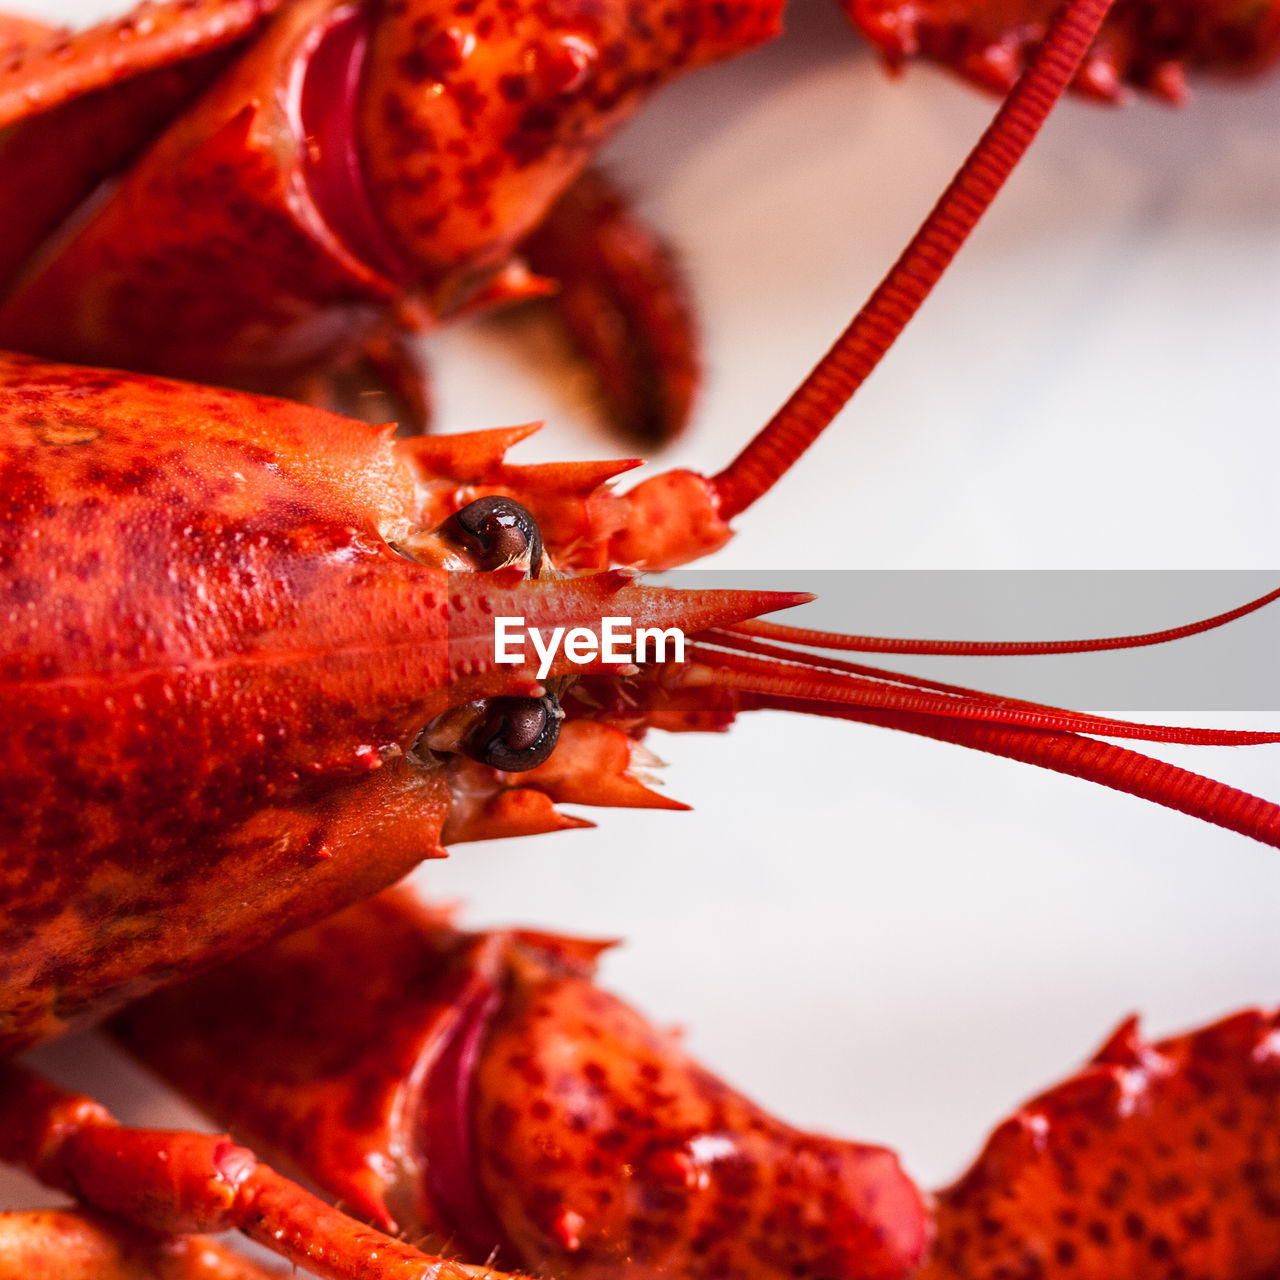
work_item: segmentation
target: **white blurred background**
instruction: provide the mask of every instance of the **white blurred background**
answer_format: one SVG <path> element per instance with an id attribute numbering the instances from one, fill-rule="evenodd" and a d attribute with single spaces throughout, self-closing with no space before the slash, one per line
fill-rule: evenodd
<path id="1" fill-rule="evenodd" d="M 696 805 L 695 813 L 597 812 L 598 830 L 464 848 L 420 873 L 426 892 L 465 903 L 470 923 L 518 922 L 628 939 L 605 963 L 605 982 L 662 1022 L 686 1026 L 692 1048 L 715 1069 L 793 1122 L 895 1146 L 916 1176 L 934 1186 L 957 1173 L 1013 1104 L 1076 1067 L 1125 1013 L 1142 1010 L 1154 1032 L 1174 1031 L 1280 995 L 1280 852 L 1072 780 L 867 728 L 757 714 L 723 737 L 655 738 L 671 793 Z M 1272 498 L 1280 468 L 1280 391 L 1274 375 L 1280 308 L 1280 77 L 1249 87 L 1200 85 L 1185 111 L 1142 102 L 1118 112 L 1072 102 L 1061 109 L 951 275 L 855 405 L 786 482 L 741 521 L 740 536 L 709 564 L 727 571 L 859 568 L 1277 568 Z M 827 0 L 794 0 L 788 34 L 772 47 L 676 85 L 609 148 L 611 167 L 684 254 L 706 334 L 706 388 L 692 431 L 660 461 L 716 470 L 790 390 L 892 261 L 992 112 L 992 102 L 930 68 L 890 79 Z M 538 319 L 494 318 L 429 340 L 443 428 L 453 430 L 547 418 L 544 435 L 522 446 L 525 461 L 631 452 L 596 433 L 589 388 Z M 81 1041 L 42 1052 L 41 1062 L 140 1121 L 175 1123 L 176 1110 L 107 1050 Z M 1198 770 L 1280 799 L 1280 748 L 1166 753 Z M 65 0 L 36 16 L 80 21 L 103 9 Z M 1254 716 L 1200 717 L 1224 724 L 1280 725 L 1280 707 Z M 45 1202 L 15 1179 L 4 1199 Z M 1135 615 L 1135 631 L 1186 620 Z M 849 617 L 849 629 L 876 630 L 875 618 Z"/>

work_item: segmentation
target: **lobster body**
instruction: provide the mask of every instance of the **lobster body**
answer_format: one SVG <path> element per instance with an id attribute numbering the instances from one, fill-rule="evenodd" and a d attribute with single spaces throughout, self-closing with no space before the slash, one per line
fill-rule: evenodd
<path id="1" fill-rule="evenodd" d="M 547 965 L 547 946 L 544 942 L 527 947 L 525 959 L 529 959 L 529 951 L 534 955 L 534 961 L 524 974 L 517 974 L 513 987 L 522 995 L 535 991 L 544 991 L 557 997 L 553 1002 L 558 1012 L 568 1015 L 568 1020 L 572 1021 L 581 1010 L 581 1001 L 575 995 L 561 1000 L 558 995 L 563 991 L 578 991 L 573 985 L 573 975 L 556 971 L 556 965 Z M 515 1052 L 515 1042 L 527 1043 L 524 1038 L 526 1032 L 549 1032 L 549 1027 L 539 1027 L 539 1013 L 535 1006 L 526 1001 L 524 1005 L 517 1004 L 513 1006 L 505 1025 L 497 1024 L 499 1036 L 507 1036 L 505 1046 Z M 545 1250 L 544 1256 L 553 1256 L 554 1249 L 543 1242 L 545 1219 L 531 1212 L 529 1225 L 525 1228 L 530 1250 L 536 1252 L 540 1248 Z M 485 1084 L 487 1103 L 506 1101 L 508 1089 L 513 1088 L 509 1073 L 495 1073 L 494 1078 Z M 554 1135 L 547 1130 L 540 1130 L 534 1125 L 529 1125 L 525 1131 L 535 1135 L 534 1145 L 534 1154 L 529 1158 L 530 1166 L 541 1167 L 536 1160 L 536 1153 L 540 1151 L 544 1153 L 549 1143 L 555 1141 Z M 577 1252 L 570 1248 L 570 1243 L 573 1238 L 573 1219 L 564 1215 L 552 1220 L 554 1226 L 558 1222 L 561 1247 L 571 1252 Z M 646 1062 L 660 1073 L 664 1066 L 656 1061 L 657 1053 L 652 1043 L 645 1043 L 643 1036 L 639 1036 L 641 1053 L 652 1053 L 652 1057 L 646 1057 Z M 508 1157 L 508 1149 L 501 1139 L 495 1139 L 493 1145 L 498 1157 Z M 734 1109 L 731 1114 L 737 1119 L 744 1117 L 749 1124 L 753 1117 L 749 1108 Z M 486 1106 L 486 1120 L 494 1121 L 494 1117 L 503 1117 L 499 1106 Z M 490 1169 L 488 1177 L 502 1180 L 502 1171 L 493 1172 L 493 1166 L 497 1164 L 491 1151 L 488 1162 Z M 553 991 L 549 988 L 534 986 L 534 982 L 541 983 L 548 979 L 554 983 L 568 983 L 568 987 L 558 987 Z M 512 1175 L 507 1184 L 527 1188 L 527 1179 Z M 609 1019 L 615 1025 L 627 1024 L 627 1019 L 622 1014 L 610 1014 Z M 1126 1059 L 1122 1069 L 1127 1073 L 1132 1073 L 1140 1063 Z M 963 1248 L 956 1252 L 959 1261 L 960 1274 L 964 1274 L 963 1268 L 967 1257 Z M 679 1124 L 684 1114 L 679 1105 L 671 1107 L 671 1114 Z M 623 1092 L 613 1087 L 617 1082 L 617 1076 L 606 1074 L 610 1092 Z M 1252 1041 L 1245 1044 L 1245 1053 L 1257 1051 L 1257 1036 Z M 521 987 L 520 979 L 527 977 L 534 979 L 527 988 Z M 969 1228 L 965 1225 L 963 1211 L 957 1214 L 961 1222 L 961 1231 Z M 1005 1267 L 1005 1260 L 1001 1257 L 997 1257 L 995 1268 Z M 59 763 L 74 765 L 74 759 L 67 759 L 68 752 Z M 609 1244 L 609 1231 L 613 1231 L 611 1225 L 605 1228 L 605 1244 Z M 1142 1055 L 1142 1051 L 1136 1050 L 1129 1056 L 1136 1060 Z M 603 1123 L 608 1123 L 607 1112 L 602 1108 Z M 1015 1254 L 1021 1248 L 1021 1244 L 1015 1240 L 1014 1249 Z M 577 1018 L 577 1023 L 580 1027 L 586 1023 L 586 1019 Z M 520 1119 L 538 1120 L 538 1116 L 531 1115 Z M 553 1050 L 550 1054 L 552 1061 L 556 1060 L 557 1052 Z M 685 1172 L 677 1161 L 676 1172 Z M 555 958 L 558 965 L 564 957 L 560 956 Z M 634 1142 L 636 1134 L 632 1133 L 629 1138 Z M 442 487 L 449 484 L 449 480 L 443 480 Z M 557 1093 L 558 1102 L 564 1095 Z M 1263 1111 L 1263 1123 L 1266 1123 L 1265 1111 Z M 549 1044 L 550 1040 L 549 1033 L 545 1038 Z M 533 942 L 526 937 L 524 941 L 528 943 Z M 142 913 L 142 918 L 146 920 L 146 913 Z M 698 1169 L 694 1168 L 694 1175 L 698 1174 Z M 590 1065 L 590 1060 L 586 1060 L 586 1065 Z M 540 965 L 542 972 L 537 972 Z M 539 950 L 544 954 L 538 955 Z M 530 974 L 529 969 L 535 970 Z M 578 1065 L 582 1065 L 581 1058 Z"/>

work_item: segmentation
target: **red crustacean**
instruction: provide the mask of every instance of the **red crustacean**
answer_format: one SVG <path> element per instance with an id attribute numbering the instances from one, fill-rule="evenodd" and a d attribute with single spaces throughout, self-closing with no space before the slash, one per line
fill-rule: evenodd
<path id="1" fill-rule="evenodd" d="M 273 586 L 271 575 L 276 566 L 272 563 L 270 553 L 280 536 L 281 526 L 273 523 L 268 530 L 269 538 L 256 544 L 244 537 L 245 529 L 236 527 L 234 517 L 241 503 L 252 508 L 251 498 L 263 501 L 272 518 L 277 521 L 285 514 L 279 501 L 273 504 L 270 499 L 285 482 L 277 472 L 278 462 L 271 455 L 270 444 L 279 447 L 280 439 L 271 437 L 270 432 L 278 432 L 289 443 L 294 445 L 303 420 L 286 415 L 268 426 L 257 421 L 252 431 L 269 433 L 266 441 L 245 427 L 243 421 L 233 430 L 228 427 L 225 439 L 214 430 L 207 433 L 215 456 L 220 448 L 234 446 L 239 465 L 234 467 L 224 456 L 220 477 L 230 476 L 232 484 L 202 497 L 214 499 L 217 517 L 208 516 L 206 509 L 201 522 L 191 522 L 194 546 L 188 559 L 170 557 L 162 562 L 167 572 L 161 576 L 158 567 L 137 587 L 139 591 L 156 593 L 181 587 L 198 587 L 206 590 L 220 581 L 240 582 L 261 581 Z M 216 393 L 200 393 L 201 398 L 191 398 L 191 391 L 178 391 L 157 383 L 129 380 L 102 374 L 78 374 L 65 370 L 50 371 L 44 366 L 15 362 L 12 375 L 16 387 L 35 388 L 45 394 L 44 417 L 35 406 L 39 394 L 25 407 L 33 420 L 21 424 L 33 432 L 44 433 L 40 443 L 49 449 L 80 450 L 80 456 L 93 456 L 95 422 L 91 413 L 96 397 L 111 397 L 114 388 L 121 388 L 129 414 L 136 415 L 145 409 L 151 410 L 145 422 L 139 421 L 129 427 L 139 436 L 144 427 L 153 425 L 154 412 L 169 398 L 188 416 L 206 412 L 226 422 L 241 412 L 255 419 L 264 416 L 261 403 L 220 396 Z M 445 458 L 471 469 L 467 471 L 452 471 L 443 466 L 440 474 L 475 483 L 479 489 L 516 487 L 514 475 L 501 460 L 501 452 L 515 437 L 510 432 L 505 436 L 489 436 L 486 441 L 454 442 L 441 441 L 415 446 L 415 458 Z M 577 471 L 541 472 L 522 475 L 523 487 L 534 494 L 533 507 L 538 507 L 539 478 L 562 498 L 566 487 L 571 493 L 577 485 L 578 500 L 569 503 L 566 525 L 555 528 L 555 521 L 544 516 L 541 520 L 548 542 L 563 553 L 563 563 L 573 564 L 575 554 L 583 554 L 583 547 L 574 552 L 573 520 L 596 515 L 595 485 L 604 473 L 602 469 L 585 467 Z M 378 559 L 364 560 L 370 549 L 358 535 L 369 532 L 356 527 L 354 538 L 350 528 L 339 530 L 331 520 L 308 531 L 301 541 L 296 540 L 287 548 L 295 558 L 292 564 L 305 565 L 307 552 L 314 552 L 322 560 L 329 556 L 355 564 L 362 564 L 366 572 L 362 585 L 370 590 L 370 599 L 381 594 L 380 568 L 372 567 Z M 234 822 L 237 795 L 234 785 L 224 785 L 224 780 L 211 781 L 203 757 L 196 753 L 165 762 L 156 775 L 169 779 L 185 768 L 189 781 L 167 781 L 171 795 L 178 796 L 184 786 L 197 789 L 203 786 L 216 795 L 218 803 L 208 807 L 203 816 L 213 829 Z M 331 503 L 334 484 L 333 470 L 358 458 L 365 464 L 363 474 L 368 473 L 367 458 L 360 459 L 359 446 L 376 438 L 330 420 L 329 426 L 333 428 L 333 453 L 303 477 L 309 493 L 321 495 Z M 164 486 L 166 502 L 156 504 L 155 510 L 171 517 L 185 496 L 189 499 L 192 486 L 200 484 L 205 475 L 201 468 L 193 466 L 194 475 L 182 485 L 172 484 L 172 474 L 155 474 L 148 471 L 146 462 L 134 451 L 128 458 L 128 467 L 117 467 L 117 479 L 132 485 L 152 486 L 150 497 L 158 496 L 156 486 Z M 488 798 L 497 802 L 497 807 L 488 814 L 503 821 L 512 815 L 528 829 L 531 805 L 534 818 L 547 815 L 550 808 L 539 798 L 547 795 L 529 774 L 525 776 L 533 785 L 509 790 L 499 785 Z M 1151 1067 L 1161 1057 L 1139 1046 L 1129 1037 L 1122 1037 L 1109 1047 L 1108 1058 L 1114 1068 L 1109 1075 L 1124 1085 L 1120 1095 L 1131 1099 L 1135 1091 L 1136 1062 Z M 346 769 L 350 775 L 372 763 L 367 753 L 357 752 L 355 760 L 346 758 L 340 750 L 328 750 L 333 744 L 322 738 L 305 743 L 304 763 L 330 769 L 338 776 Z M 601 496 L 600 500 L 608 511 L 612 534 L 618 539 L 614 545 L 618 559 L 645 559 L 644 553 L 636 546 L 627 546 L 628 526 L 626 511 L 639 510 L 641 499 L 634 499 L 619 506 Z M 1209 1058 L 1225 1046 L 1233 1043 L 1244 1051 L 1247 1058 L 1266 1037 L 1265 1023 L 1252 1028 L 1237 1026 L 1230 1031 L 1217 1033 L 1193 1044 L 1207 1046 Z M 144 730 L 151 727 L 157 740 L 162 736 L 158 722 L 164 717 L 165 709 L 162 705 L 158 712 L 144 701 L 144 705 L 137 705 L 128 713 L 133 722 L 116 728 L 104 720 L 94 726 L 109 734 L 118 733 L 140 741 Z M 117 530 L 133 532 L 144 525 L 141 506 L 132 511 L 127 508 L 132 494 L 121 495 L 125 509 L 118 513 L 103 512 L 88 501 L 69 523 L 83 522 L 86 527 L 96 520 L 116 521 Z M 397 486 L 389 477 L 373 475 L 369 479 L 368 489 L 344 500 L 353 505 L 360 496 L 382 512 L 398 510 L 391 500 L 397 497 Z M 105 826 L 112 816 L 112 796 L 96 796 L 95 801 L 101 801 L 103 822 L 98 822 L 96 810 L 62 813 L 39 809 L 40 815 L 67 822 L 83 821 L 101 842 Z M 402 707 L 393 702 L 392 707 L 357 705 L 353 711 L 380 730 L 402 711 L 407 717 L 422 716 L 430 707 Z M 313 820 L 308 830 L 300 830 L 295 848 L 321 864 L 338 860 L 325 854 L 341 854 L 341 846 L 327 848 L 325 839 L 313 840 L 316 826 Z M 74 757 L 69 753 L 66 758 L 78 770 L 84 764 L 88 782 L 92 782 L 95 752 L 104 750 L 93 734 L 77 741 Z M 68 1180 L 86 1194 L 109 1195 L 110 1188 L 104 1185 L 116 1179 L 115 1171 L 108 1165 L 96 1170 L 100 1180 L 95 1187 L 93 1177 L 85 1178 L 82 1171 Z M 351 619 L 334 619 L 335 635 L 358 636 L 368 640 L 371 634 L 368 628 L 369 613 L 362 606 Z M 172 815 L 161 814 L 156 806 L 151 812 L 155 821 L 141 833 L 160 847 L 164 840 L 176 838 L 162 820 Z M 524 584 L 497 580 L 490 590 L 495 599 L 507 599 L 499 593 L 511 591 L 513 604 L 517 596 L 532 601 L 534 595 L 524 590 Z M 73 539 L 66 547 L 68 572 L 73 576 L 92 576 L 94 567 L 76 559 L 74 552 L 78 550 Z M 92 486 L 99 485 L 103 496 L 111 492 L 111 467 L 104 467 L 104 474 L 89 474 L 79 477 L 94 497 Z M 662 482 L 646 491 L 646 496 L 659 495 L 675 486 L 686 492 L 696 489 L 696 484 L 689 477 Z M 442 515 L 463 499 L 456 495 L 456 483 L 450 483 L 433 493 L 443 508 Z M 268 617 L 274 623 L 290 620 L 270 610 L 264 610 L 261 616 L 238 620 L 251 630 L 261 627 Z M 557 777 L 545 784 L 550 791 L 562 786 L 568 791 L 572 784 L 572 767 L 566 770 L 562 761 Z M 29 481 L 25 487 L 16 487 L 10 495 L 15 503 L 31 502 L 36 495 L 35 484 Z M 156 940 L 142 932 L 130 939 L 134 960 Z M 43 1100 L 57 1110 L 57 1100 L 41 1096 L 37 1088 L 25 1094 L 32 1103 L 28 1118 L 38 1115 L 37 1104 Z M 286 788 L 298 786 L 297 794 L 305 797 L 307 779 L 287 778 L 289 772 L 306 772 L 286 767 L 282 779 Z M 138 653 L 157 637 L 134 633 L 125 637 Z M 955 1216 L 963 1225 L 964 1201 L 958 1195 L 945 1203 L 955 1206 Z M 19 813 L 23 804 L 34 809 L 33 801 L 13 787 Z M 611 579 L 598 584 L 602 590 L 632 590 Z M 19 587 L 29 593 L 38 590 L 34 578 L 18 580 Z M 421 671 L 407 669 L 402 662 L 396 674 L 410 680 Z M 1173 1060 L 1181 1052 L 1177 1046 L 1169 1046 L 1163 1052 L 1163 1057 Z M 269 769 L 255 771 L 255 782 L 270 782 Z M 203 561 L 197 552 L 201 548 L 206 551 L 219 548 L 223 551 Z M 121 463 L 130 443 L 117 455 L 105 455 L 112 464 Z M 128 1201 L 138 1193 L 128 1186 L 116 1189 Z M 180 724 L 184 722 L 180 705 L 168 713 Z M 707 604 L 714 609 L 734 607 L 723 599 Z M 395 757 L 382 762 L 382 768 L 395 772 Z M 345 509 L 340 502 L 334 505 L 341 513 L 336 525 L 343 525 Z M 183 444 L 182 431 L 173 428 L 173 442 Z M 252 935 L 252 921 L 235 924 Z M 723 532 L 712 527 L 710 541 L 718 541 Z M 635 535 L 652 530 L 653 526 L 646 520 Z M 281 641 L 280 652 L 288 654 L 288 634 Z M 82 784 L 82 779 L 67 783 L 69 792 Z M 128 540 L 119 538 L 106 545 L 125 546 Z M 1259 809 L 1254 816 L 1266 823 L 1267 813 Z M 554 514 L 559 504 L 548 501 L 549 514 Z M 186 598 L 200 600 L 200 591 L 191 591 Z M 237 732 L 236 723 L 233 719 L 227 726 L 227 732 Z M 588 544 L 584 558 L 588 564 L 593 558 Z M 148 758 L 148 767 L 155 769 L 158 757 Z M 472 767 L 460 761 L 457 768 L 467 772 Z M 374 769 L 373 776 L 382 779 L 389 775 Z M 229 1154 L 234 1162 L 242 1158 L 237 1153 L 224 1153 L 224 1157 Z M 1194 1059 L 1197 1049 L 1189 1048 L 1184 1052 Z M 74 588 L 70 595 L 74 614 L 76 598 Z M 192 737 L 201 746 L 199 727 Z M 415 798 L 421 799 L 421 787 L 415 787 Z M 120 435 L 128 442 L 128 430 L 121 430 Z M 351 833 L 357 841 L 365 832 Z M 481 454 L 467 454 L 470 449 L 479 449 Z M 217 536 L 223 533 L 233 535 L 223 540 Z M 64 1112 L 64 1123 L 74 1118 Z M 202 837 L 210 834 L 207 828 L 199 832 Z M 292 589 L 301 589 L 301 582 L 292 584 Z M 598 607 L 599 599 L 593 599 L 590 606 Z M 178 637 L 159 637 L 170 642 Z M 305 817 L 315 819 L 316 810 Z M 307 545 L 306 538 L 311 538 L 315 545 Z M 122 652 L 121 656 L 127 661 L 130 655 Z M 322 901 L 318 910 L 328 909 Z M 188 579 L 184 582 L 184 571 L 189 571 Z M 584 721 L 571 723 L 590 723 L 589 715 Z M 1109 1076 L 1105 1068 L 1099 1077 Z M 939 1266 L 946 1266 L 940 1254 Z M 131 972 L 126 976 L 134 978 L 137 972 Z M 545 946 L 553 948 L 553 942 L 548 941 Z M 262 552 L 262 560 L 253 558 Z M 756 599 L 754 607 L 764 603 Z M 336 657 L 341 658 L 341 644 Z M 666 557 L 654 555 L 657 561 Z M 371 871 L 371 875 L 384 873 Z"/>
<path id="2" fill-rule="evenodd" d="M 475 308 L 552 292 L 569 330 L 600 374 L 600 394 L 614 420 L 650 443 L 670 436 L 686 421 L 699 364 L 689 301 L 668 249 L 639 223 L 602 175 L 581 172 L 596 144 L 663 78 L 754 46 L 777 31 L 782 0 L 506 6 L 494 0 L 378 6 L 343 0 L 147 0 L 127 16 L 71 36 L 17 21 L 0 32 L 0 126 L 13 125 L 0 153 L 0 347 L 328 401 L 341 385 L 383 383 L 410 424 L 427 420 L 429 392 L 414 334 Z M 1104 98 L 1129 81 L 1177 99 L 1186 66 L 1243 71 L 1267 67 L 1280 50 L 1280 6 L 1209 0 L 1158 6 L 1123 2 L 1081 74 L 1080 85 Z M 989 87 L 1007 90 L 1046 27 L 1051 1 L 929 5 L 847 1 L 849 17 L 895 61 L 920 51 Z"/>

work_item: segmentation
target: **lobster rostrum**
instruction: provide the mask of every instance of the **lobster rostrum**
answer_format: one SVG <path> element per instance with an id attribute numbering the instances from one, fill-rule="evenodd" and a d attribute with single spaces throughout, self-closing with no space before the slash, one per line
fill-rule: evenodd
<path id="1" fill-rule="evenodd" d="M 409 425 L 429 417 L 429 387 L 413 335 L 469 310 L 554 292 L 557 311 L 598 374 L 602 400 L 617 423 L 652 444 L 685 423 L 699 373 L 691 306 L 670 251 L 636 219 L 608 180 L 584 168 L 595 146 L 656 85 L 673 74 L 752 47 L 778 30 L 782 0 L 505 4 L 497 2 L 381 4 L 329 0 L 147 0 L 130 14 L 73 36 L 16 18 L 0 29 L 0 126 L 11 125 L 0 147 L 0 345 L 58 359 L 125 367 L 329 402 L 371 382 L 383 384 Z M 1185 69 L 1262 70 L 1280 50 L 1280 5 L 1203 0 L 1164 6 L 1122 0 L 1081 69 L 1077 83 L 1095 97 L 1116 98 L 1128 82 L 1180 99 Z M 850 18 L 896 62 L 920 52 L 1004 93 L 1046 30 L 1051 1 L 925 5 L 845 0 Z"/>
<path id="2" fill-rule="evenodd" d="M 685 472 L 656 479 L 620 498 L 599 490 L 601 468 L 514 469 L 503 457 L 517 432 L 398 445 L 417 475 L 405 473 L 384 433 L 264 401 L 16 359 L 10 364 L 15 507 L 35 536 L 15 549 L 26 555 L 56 529 L 67 569 L 12 577 L 42 608 L 12 611 L 19 678 L 15 761 L 44 760 L 50 772 L 17 777 L 12 810 L 30 840 L 61 822 L 65 839 L 98 855 L 53 866 L 67 892 L 57 899 L 15 858 L 14 953 L 46 966 L 17 1003 L 11 1031 L 18 1042 L 47 1034 L 62 1020 L 110 1003 L 370 892 L 413 843 L 418 858 L 435 846 L 451 793 L 479 802 L 458 806 L 459 836 L 545 828 L 555 798 L 638 800 L 630 743 L 645 724 L 716 726 L 742 708 L 783 706 L 889 724 L 1053 765 L 1139 791 L 1275 841 L 1274 808 L 1073 734 L 1145 731 L 928 685 L 871 690 L 845 662 L 812 654 L 848 641 L 775 627 L 739 629 L 733 620 L 782 602 L 775 597 L 670 597 L 629 585 L 626 575 L 528 581 L 543 544 L 554 567 L 676 562 L 724 540 L 728 521 L 774 481 L 918 305 L 926 280 L 953 248 L 1008 157 L 981 150 L 897 273 L 793 403 L 733 465 L 709 480 Z M 4 1084 L 21 1121 L 6 1129 L 4 1152 L 100 1207 L 173 1232 L 237 1224 L 326 1274 L 366 1274 L 375 1250 L 384 1270 L 419 1264 L 408 1249 L 363 1235 L 224 1140 L 122 1132 L 99 1109 L 10 1069 Z M 492 613 L 508 607 L 538 621 L 585 622 L 620 599 L 646 619 L 676 618 L 699 635 L 693 661 L 669 671 L 638 670 L 621 689 L 605 672 L 559 689 L 563 750 L 538 763 L 555 710 L 527 672 L 498 678 L 483 658 Z M 874 1222 L 863 1231 L 896 1249 L 885 1275 L 915 1266 L 924 1235 L 917 1196 L 900 1183 L 901 1234 Z M 525 971 L 581 971 L 590 948 L 524 936 Z M 77 558 L 81 550 L 150 548 L 145 571 Z M 107 636 L 95 670 L 59 669 L 85 634 Z M 108 750 L 147 786 L 123 796 L 106 785 Z M 571 749 L 592 741 L 620 748 L 607 772 Z M 334 631 L 298 644 L 305 599 Z M 441 574 L 461 560 L 492 572 L 457 590 Z M 230 582 L 239 610 L 213 623 L 209 596 Z M 99 869 L 117 868 L 137 844 L 136 878 L 94 879 Z M 158 464 L 141 439 L 170 408 Z M 338 692 L 346 727 L 315 735 L 336 711 L 318 688 Z M 252 754 L 270 726 L 285 728 L 271 761 Z M 216 720 L 196 703 L 200 692 L 229 693 Z M 526 496 L 533 523 L 500 502 L 511 488 Z M 577 1227 L 560 1215 L 560 1246 L 571 1255 Z M 1004 117 L 1025 134 L 1027 94 Z M 43 949 L 30 926 L 57 909 Z M 168 707 L 164 757 L 152 746 Z M 1175 740 L 1247 740 L 1212 734 L 1172 735 Z M 252 857 L 257 873 L 237 876 L 236 860 Z M 635 1252 L 605 1227 L 607 1248 Z M 330 430 L 323 450 L 300 433 Z M 359 592 L 338 597 L 338 573 Z M 896 1168 L 877 1151 L 867 1168 Z"/>

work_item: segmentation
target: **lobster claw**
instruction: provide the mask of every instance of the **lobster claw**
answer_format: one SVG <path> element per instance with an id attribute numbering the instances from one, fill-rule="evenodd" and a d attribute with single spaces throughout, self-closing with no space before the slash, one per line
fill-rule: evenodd
<path id="1" fill-rule="evenodd" d="M 924 1199 L 890 1151 L 797 1131 L 770 1116 L 689 1059 L 676 1042 L 590 980 L 602 944 L 521 931 L 463 934 L 403 891 L 394 891 L 124 1013 L 114 1028 L 127 1045 L 214 1113 L 234 1117 L 237 1131 L 293 1163 L 359 1214 L 417 1236 L 450 1238 L 469 1257 L 521 1261 L 527 1271 L 585 1279 L 747 1275 L 774 1280 L 798 1275 L 885 1280 L 913 1273 L 930 1234 Z M 235 1074 L 220 1068 L 230 1053 L 239 1065 Z M 324 990 L 323 1010 L 307 997 Z"/>
<path id="2" fill-rule="evenodd" d="M 798 1131 L 772 1117 L 688 1058 L 669 1034 L 660 1032 L 627 1005 L 528 948 L 513 957 L 506 997 L 494 1020 L 475 1082 L 476 1175 L 516 1252 L 531 1270 L 593 1280 L 614 1276 L 709 1275 L 887 1277 L 906 1275 L 923 1254 L 928 1226 L 920 1192 L 901 1169 L 892 1151 Z"/>
<path id="3" fill-rule="evenodd" d="M 354 4 L 339 0 L 293 0 L 268 19 L 263 12 L 235 50 L 219 48 L 211 30 L 195 28 L 181 73 L 156 63 L 161 51 L 140 49 L 92 103 L 72 97 L 44 115 L 26 119 L 6 146 L 0 222 L 16 224 L 0 253 L 0 345 L 65 359 L 139 369 L 320 400 L 354 370 L 370 368 L 391 387 L 420 427 L 429 398 L 419 356 L 401 337 L 471 308 L 545 293 L 550 286 L 520 268 L 516 249 L 548 215 L 602 141 L 654 88 L 684 70 L 749 47 L 777 31 L 782 0 L 667 0 L 642 7 L 628 0 L 567 0 L 536 6 L 477 0 L 444 13 L 434 3 Z M 684 322 L 682 286 L 663 252 L 615 211 L 597 252 L 530 247 L 570 282 L 568 292 L 621 315 L 642 331 L 673 316 Z M 683 420 L 691 381 L 691 327 L 685 320 L 679 335 L 649 341 L 672 386 L 656 429 L 669 433 Z M 67 47 L 89 71 L 119 36 L 106 27 Z M 45 52 L 22 87 L 33 101 L 59 101 Z M 619 357 L 587 321 L 585 348 L 615 382 Z M 628 373 L 622 416 L 654 419 Z M 667 303 L 664 310 L 634 302 L 633 289 L 656 281 Z M 74 218 L 78 204 L 106 178 L 110 194 Z M 61 157 L 56 182 L 47 181 L 41 159 Z M 645 253 L 639 266 L 617 246 Z"/>
<path id="4" fill-rule="evenodd" d="M 484 266 L 504 261 L 607 134 L 654 86 L 680 72 L 748 48 L 778 32 L 781 6 L 778 0 L 755 0 L 730 6 L 707 0 L 666 0 L 640 8 L 627 0 L 562 0 L 553 6 L 512 6 L 488 1 L 442 14 L 431 4 L 388 6 L 371 31 L 357 133 L 372 202 L 401 250 L 424 273 L 449 279 L 449 296 L 463 295 L 456 282 L 462 272 L 480 278 Z"/>

